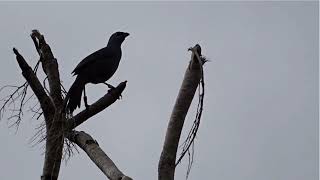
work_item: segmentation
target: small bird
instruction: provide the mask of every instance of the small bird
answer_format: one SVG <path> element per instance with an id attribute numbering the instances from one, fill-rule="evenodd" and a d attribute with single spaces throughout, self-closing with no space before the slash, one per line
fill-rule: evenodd
<path id="1" fill-rule="evenodd" d="M 87 83 L 91 83 L 95 84 L 102 83 L 106 84 L 110 89 L 115 87 L 105 82 L 111 78 L 118 68 L 121 57 L 122 56 L 121 45 L 127 36 L 130 34 L 126 32 L 116 32 L 112 34 L 108 42 L 107 46 L 91 54 L 82 60 L 76 67 L 73 71 L 73 75 L 77 75 L 76 79 L 70 88 L 66 96 L 64 104 L 67 111 L 71 113 L 75 110 L 77 106 L 80 107 L 81 102 L 82 90 L 84 93 L 84 100 L 86 108 L 88 108 L 85 86 Z"/>

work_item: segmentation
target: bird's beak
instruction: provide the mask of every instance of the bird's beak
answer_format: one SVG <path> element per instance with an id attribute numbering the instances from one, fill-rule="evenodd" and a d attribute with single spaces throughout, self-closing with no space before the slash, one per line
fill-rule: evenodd
<path id="1" fill-rule="evenodd" d="M 125 38 L 126 37 L 130 35 L 129 33 L 124 33 Z"/>

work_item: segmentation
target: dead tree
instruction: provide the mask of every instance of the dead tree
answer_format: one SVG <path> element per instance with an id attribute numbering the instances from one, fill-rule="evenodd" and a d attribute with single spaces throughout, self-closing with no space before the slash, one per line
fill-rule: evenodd
<path id="1" fill-rule="evenodd" d="M 116 88 L 111 90 L 89 107 L 74 116 L 65 113 L 63 105 L 65 94 L 66 93 L 61 83 L 59 72 L 58 63 L 44 37 L 39 31 L 33 30 L 31 34 L 32 39 L 39 56 L 39 60 L 33 69 L 15 47 L 13 51 L 26 82 L 20 86 L 6 86 L 0 89 L 0 91 L 6 88 L 14 88 L 13 92 L 2 100 L 3 104 L 0 110 L 1 118 L 8 107 L 13 106 L 12 113 L 9 118 L 15 118 L 13 125 L 19 126 L 21 120 L 23 115 L 23 107 L 31 98 L 35 96 L 39 104 L 38 108 L 31 110 L 39 117 L 43 116 L 45 129 L 44 136 L 39 141 L 45 141 L 45 151 L 44 162 L 41 180 L 56 180 L 58 179 L 61 162 L 64 154 L 70 154 L 75 144 L 86 152 L 89 157 L 110 180 L 130 180 L 131 178 L 123 173 L 119 169 L 100 147 L 98 143 L 88 134 L 82 131 L 73 130 L 79 125 L 86 121 L 112 104 L 120 97 L 126 86 L 126 81 L 120 83 Z M 192 51 L 191 59 L 187 69 L 173 110 L 169 121 L 165 139 L 158 167 L 158 180 L 173 180 L 175 169 L 185 154 L 189 154 L 189 160 L 188 173 L 193 161 L 193 142 L 199 128 L 203 105 L 204 90 L 203 71 L 202 67 L 206 60 L 201 54 L 201 49 L 199 45 L 188 49 Z M 199 86 L 199 100 L 196 118 L 187 138 L 183 143 L 183 148 L 179 158 L 177 159 L 178 146 L 185 118 L 197 88 Z M 42 82 L 37 75 L 38 68 L 40 64 L 46 76 Z M 26 97 L 27 93 L 29 86 L 33 93 L 30 97 Z M 18 107 L 14 104 L 19 101 Z M 46 86 L 46 81 L 49 86 Z"/>

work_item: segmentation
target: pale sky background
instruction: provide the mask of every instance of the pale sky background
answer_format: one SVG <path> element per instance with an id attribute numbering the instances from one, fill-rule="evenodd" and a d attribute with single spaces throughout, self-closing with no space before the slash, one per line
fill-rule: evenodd
<path id="1" fill-rule="evenodd" d="M 109 83 L 116 85 L 123 80 L 129 80 L 122 99 L 76 129 L 90 133 L 123 172 L 135 179 L 157 179 L 157 167 L 169 117 L 190 57 L 189 47 L 198 43 L 202 46 L 203 54 L 213 61 L 205 65 L 206 94 L 202 122 L 196 142 L 195 161 L 189 179 L 194 180 L 201 179 L 228 180 L 318 180 L 318 58 L 319 21 L 318 14 L 318 2 L 210 2 L 202 3 L 180 2 L 172 3 L 130 2 L 112 3 L 108 2 L 90 3 L 81 2 L 75 3 L 26 3 L 16 2 L 10 3 L 0 2 L 0 9 L 0 70 L 1 74 L 0 85 L 13 84 L 19 85 L 24 82 L 12 51 L 14 45 L 33 66 L 38 58 L 29 34 L 33 28 L 39 29 L 44 35 L 58 61 L 63 85 L 68 89 L 75 78 L 70 73 L 82 58 L 107 44 L 108 37 L 115 31 L 126 31 L 131 34 L 123 44 L 123 56 L 119 69 Z M 29 179 L 40 179 L 43 163 L 42 144 L 32 147 L 28 140 L 37 132 L 33 129 L 41 122 L 30 119 L 31 113 L 27 111 L 18 132 L 8 127 L 6 118 L 0 122 L 0 180 Z M 80 152 L 61 166 L 60 179 L 92 179 L 99 180 L 107 179 L 80 148 Z M 87 90 L 89 102 L 93 102 L 103 95 L 107 89 L 105 85 L 89 85 Z M 185 179 L 186 161 L 176 169 L 176 179 Z M 186 128 L 190 127 L 195 115 L 195 102 L 186 119 Z"/>

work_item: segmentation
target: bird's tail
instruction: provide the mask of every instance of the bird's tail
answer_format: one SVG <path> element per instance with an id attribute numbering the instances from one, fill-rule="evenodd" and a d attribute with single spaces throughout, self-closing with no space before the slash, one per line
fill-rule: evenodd
<path id="1" fill-rule="evenodd" d="M 66 110 L 72 114 L 72 113 L 76 108 L 77 106 L 80 107 L 81 101 L 82 92 L 85 86 L 85 82 L 86 83 L 83 79 L 84 78 L 80 78 L 79 75 L 78 75 L 76 79 L 70 88 L 67 94 L 64 102 Z"/>

